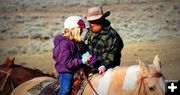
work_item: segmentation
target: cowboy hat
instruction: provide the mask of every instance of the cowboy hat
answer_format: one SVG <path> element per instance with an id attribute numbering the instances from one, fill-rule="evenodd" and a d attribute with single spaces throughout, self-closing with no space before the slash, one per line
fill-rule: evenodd
<path id="1" fill-rule="evenodd" d="M 101 18 L 104 18 L 110 15 L 110 11 L 108 11 L 104 13 L 102 7 L 103 6 L 99 6 L 97 7 L 93 7 L 88 9 L 88 16 L 85 18 L 90 21 L 97 20 Z"/>

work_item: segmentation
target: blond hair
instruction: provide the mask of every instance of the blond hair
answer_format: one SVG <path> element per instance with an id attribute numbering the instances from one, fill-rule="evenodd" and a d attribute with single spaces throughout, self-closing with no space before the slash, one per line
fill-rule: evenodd
<path id="1" fill-rule="evenodd" d="M 82 40 L 81 39 L 80 30 L 81 32 L 80 28 L 79 28 L 75 27 L 77 28 L 73 28 L 71 29 L 65 28 L 63 32 L 62 31 L 62 35 L 70 39 L 70 40 L 74 40 L 76 42 L 81 42 Z"/>

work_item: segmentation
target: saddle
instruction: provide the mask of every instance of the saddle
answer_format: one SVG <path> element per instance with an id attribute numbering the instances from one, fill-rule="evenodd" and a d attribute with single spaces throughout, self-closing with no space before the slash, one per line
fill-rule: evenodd
<path id="1" fill-rule="evenodd" d="M 91 68 L 87 67 L 86 68 L 82 68 L 79 70 L 75 72 L 72 86 L 71 95 L 81 95 L 84 90 L 84 89 L 88 82 L 87 81 L 87 79 L 85 79 L 85 77 L 88 78 L 88 80 L 92 80 L 90 79 L 93 77 L 89 76 L 90 71 L 89 73 L 90 70 L 89 69 Z"/>
<path id="2" fill-rule="evenodd" d="M 71 89 L 71 94 L 69 95 L 81 95 L 84 90 L 84 89 L 88 82 L 87 83 L 87 79 L 85 81 L 84 76 L 85 75 L 86 75 L 86 79 L 87 77 L 88 76 L 90 72 L 89 72 L 90 70 L 84 68 L 82 69 L 81 69 L 75 72 L 73 81 Z M 53 94 L 51 93 L 56 93 L 58 90 L 59 88 L 60 90 L 59 85 L 58 81 L 57 81 L 55 82 L 54 82 L 48 85 L 41 91 L 39 95 L 55 95 Z M 93 77 L 89 76 L 88 79 L 89 80 Z"/>
<path id="3" fill-rule="evenodd" d="M 81 88 L 85 88 L 83 87 L 82 86 L 83 82 L 83 78 L 81 74 L 80 75 L 80 70 L 76 72 L 74 76 L 73 83 L 71 89 L 71 94 L 69 95 L 81 95 L 82 91 L 83 92 L 83 89 L 81 89 L 81 91 L 79 92 L 80 87 Z M 55 95 L 55 92 L 56 94 L 58 90 L 61 89 L 59 85 L 58 81 L 51 83 L 44 88 L 40 93 L 40 94 L 37 95 Z M 79 94 L 78 94 L 76 93 L 81 93 Z"/>
<path id="4" fill-rule="evenodd" d="M 81 87 L 82 81 L 83 81 L 83 77 L 80 70 L 78 70 L 74 75 L 73 83 L 72 86 L 71 95 L 76 95 L 78 91 Z"/>

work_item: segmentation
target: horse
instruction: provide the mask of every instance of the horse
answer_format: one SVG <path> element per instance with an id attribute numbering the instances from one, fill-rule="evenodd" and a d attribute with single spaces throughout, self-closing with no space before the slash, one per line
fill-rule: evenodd
<path id="1" fill-rule="evenodd" d="M 94 75 L 92 79 L 91 78 L 91 83 L 94 87 L 99 95 L 164 95 L 165 93 L 165 79 L 163 75 L 162 74 L 161 67 L 161 63 L 159 58 L 157 54 L 154 59 L 153 64 L 147 65 L 146 65 L 142 62 L 139 59 L 139 65 L 116 67 L 114 69 L 110 69 L 106 71 L 107 72 L 102 75 Z M 88 84 L 85 88 L 83 93 L 81 94 L 84 95 L 96 95 L 96 94 L 91 88 Z"/>
<path id="2" fill-rule="evenodd" d="M 14 64 L 14 62 L 15 58 L 13 58 L 7 57 L 4 63 L 5 64 L 0 65 L 0 95 L 10 95 L 10 94 L 14 89 L 15 88 L 26 81 L 27 81 L 36 77 L 45 76 L 51 76 L 50 74 L 46 74 L 39 70 L 36 70 L 32 69 L 19 65 Z"/>
<path id="3" fill-rule="evenodd" d="M 100 75 L 98 74 L 94 74 L 91 79 L 89 84 L 86 85 L 83 92 L 82 91 L 82 95 L 164 95 L 165 93 L 165 79 L 163 75 L 162 74 L 161 67 L 161 63 L 159 58 L 157 54 L 154 59 L 153 64 L 147 65 L 140 61 L 140 58 L 139 61 L 139 65 L 125 66 L 118 66 L 114 68 L 108 69 L 105 73 Z M 41 93 L 38 95 L 52 95 L 53 91 L 52 89 L 53 86 L 48 86 L 52 88 L 45 88 L 47 89 L 45 90 L 43 89 Z M 28 89 L 27 89 L 15 94 L 10 94 L 13 95 L 25 95 L 28 91 Z M 26 86 L 31 86 L 32 82 L 33 81 L 27 81 Z M 16 90 L 24 88 L 23 86 L 20 87 L 16 89 Z M 47 93 L 43 93 L 43 91 L 45 92 Z"/>

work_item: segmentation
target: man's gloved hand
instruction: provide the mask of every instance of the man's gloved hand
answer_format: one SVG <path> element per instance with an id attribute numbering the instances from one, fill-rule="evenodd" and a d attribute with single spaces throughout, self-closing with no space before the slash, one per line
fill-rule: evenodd
<path id="1" fill-rule="evenodd" d="M 104 73 L 106 69 L 104 65 L 103 65 L 98 68 L 99 74 L 103 74 Z"/>

